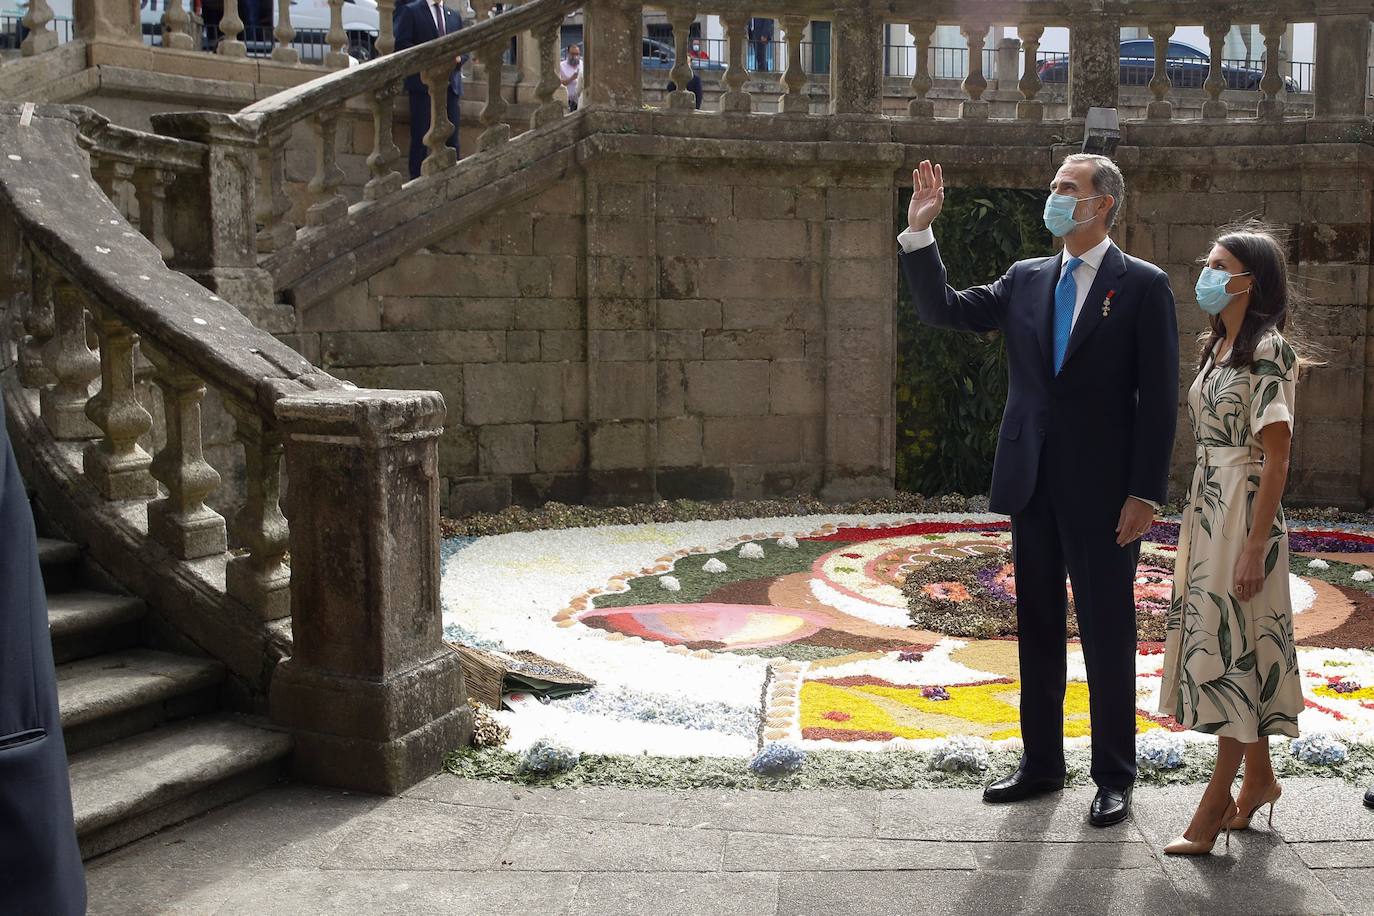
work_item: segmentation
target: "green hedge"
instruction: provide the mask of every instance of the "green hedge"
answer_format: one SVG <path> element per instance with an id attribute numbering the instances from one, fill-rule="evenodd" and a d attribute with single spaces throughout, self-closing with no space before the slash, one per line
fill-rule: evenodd
<path id="1" fill-rule="evenodd" d="M 929 328 L 918 321 L 904 282 L 900 289 L 897 322 L 898 359 L 896 382 L 897 418 L 897 488 L 926 495 L 984 493 L 989 489 L 999 421 L 1005 404 L 1007 380 L 1005 347 L 1000 334 L 980 335 Z M 944 208 L 934 226 L 951 285 L 958 289 L 993 281 L 1016 260 L 1050 254 L 1053 240 L 1042 224 L 1044 192 L 1018 189 L 948 188 Z M 909 188 L 900 196 L 898 218 L 904 229 Z"/>

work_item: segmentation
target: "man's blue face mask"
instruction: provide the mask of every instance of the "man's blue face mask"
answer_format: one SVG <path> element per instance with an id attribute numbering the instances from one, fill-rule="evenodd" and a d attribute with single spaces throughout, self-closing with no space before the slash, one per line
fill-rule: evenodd
<path id="1" fill-rule="evenodd" d="M 1079 199 L 1068 195 L 1051 192 L 1044 207 L 1044 224 L 1054 237 L 1062 238 L 1072 231 L 1078 225 L 1092 221 L 1096 216 L 1080 221 L 1074 218 L 1075 209 L 1079 202 L 1094 200 L 1105 195 L 1096 195 Z"/>

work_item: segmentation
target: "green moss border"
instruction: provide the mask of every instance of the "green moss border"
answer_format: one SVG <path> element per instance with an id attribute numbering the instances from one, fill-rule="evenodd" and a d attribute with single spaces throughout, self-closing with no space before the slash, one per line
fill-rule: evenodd
<path id="1" fill-rule="evenodd" d="M 574 769 L 547 779 L 517 775 L 519 754 L 497 749 L 468 749 L 450 754 L 444 763 L 448 772 L 463 778 L 565 788 L 598 786 L 634 789 L 686 790 L 695 788 L 776 790 L 847 789 L 979 788 L 997 776 L 1014 770 L 1019 758 L 1019 750 L 991 750 L 987 773 L 946 773 L 931 769 L 929 753 L 897 749 L 874 752 L 828 751 L 810 752 L 800 773 L 778 778 L 762 778 L 749 773 L 746 758 L 670 757 L 584 754 Z M 1309 766 L 1292 757 L 1285 744 L 1275 746 L 1272 755 L 1275 771 L 1281 778 L 1316 777 L 1344 780 L 1354 786 L 1374 782 L 1374 747 L 1354 746 L 1344 764 L 1329 767 Z M 1205 783 L 1209 780 L 1215 752 L 1190 745 L 1184 766 L 1173 770 L 1155 771 L 1141 770 L 1138 785 L 1162 786 Z M 1071 786 L 1090 785 L 1090 752 L 1084 748 L 1067 751 L 1068 781 Z"/>

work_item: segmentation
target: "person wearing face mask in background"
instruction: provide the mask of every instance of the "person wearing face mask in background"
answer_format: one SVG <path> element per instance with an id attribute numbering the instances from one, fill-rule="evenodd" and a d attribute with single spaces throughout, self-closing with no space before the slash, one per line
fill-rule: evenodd
<path id="1" fill-rule="evenodd" d="M 1124 198 L 1124 180 L 1112 160 L 1079 153 L 1066 158 L 1053 179 L 1044 215 L 1047 228 L 1065 244 L 1060 255 L 1017 262 L 995 283 L 960 291 L 951 288 L 930 227 L 943 205 L 942 168 L 925 160 L 914 173 L 907 229 L 898 236 L 901 267 L 920 320 L 934 326 L 977 332 L 1003 331 L 1008 356 L 1009 386 L 993 471 L 991 510 L 1012 516 L 1021 684 L 1020 715 L 1024 752 L 1017 771 L 990 784 L 983 794 L 988 803 L 1014 802 L 1064 788 L 1063 732 L 1066 679 L 1066 574 L 1071 579 L 1091 699 L 1092 777 L 1099 789 L 1088 813 L 1093 826 L 1109 826 L 1127 819 L 1136 771 L 1136 634 L 1134 586 L 1141 540 L 1165 497 L 1176 423 L 1179 380 L 1176 312 L 1167 276 L 1159 267 L 1124 254 L 1108 237 Z"/>
<path id="2" fill-rule="evenodd" d="M 1169 613 L 1159 710 L 1194 730 L 1218 736 L 1218 752 L 1212 778 L 1186 831 L 1164 849 L 1166 854 L 1199 855 L 1210 853 L 1221 831 L 1246 828 L 1259 809 L 1267 805 L 1269 825 L 1282 790 L 1269 761 L 1269 735 L 1298 736 L 1298 716 L 1304 705 L 1295 647 L 1289 587 L 1288 535 L 1280 502 L 1288 471 L 1299 357 L 1283 334 L 1295 296 L 1290 288 L 1284 250 L 1264 225 L 1249 221 L 1219 233 L 1195 287 L 1197 305 L 1209 315 L 1210 329 L 1187 401 L 1196 442 L 1197 463 L 1180 529 L 1173 599 Z M 1230 789 L 1243 760 L 1245 774 L 1237 799 Z"/>

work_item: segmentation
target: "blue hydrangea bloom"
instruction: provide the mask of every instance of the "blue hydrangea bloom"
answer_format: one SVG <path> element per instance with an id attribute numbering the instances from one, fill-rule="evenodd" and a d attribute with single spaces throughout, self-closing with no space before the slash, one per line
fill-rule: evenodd
<path id="1" fill-rule="evenodd" d="M 1290 750 L 1294 757 L 1307 764 L 1328 766 L 1344 762 L 1349 754 L 1346 745 L 1327 734 L 1318 733 L 1297 738 L 1290 743 Z"/>
<path id="2" fill-rule="evenodd" d="M 749 770 L 756 775 L 776 777 L 798 772 L 802 767 L 807 753 L 800 748 L 789 744 L 773 743 L 765 746 L 750 762 Z"/>
<path id="3" fill-rule="evenodd" d="M 551 776 L 572 769 L 580 761 L 580 752 L 556 745 L 546 739 L 540 739 L 524 752 L 517 767 L 517 774 L 524 776 Z"/>
<path id="4" fill-rule="evenodd" d="M 1151 731 L 1139 736 L 1136 741 L 1136 753 L 1138 765 L 1143 769 L 1154 770 L 1179 768 L 1183 763 L 1185 744 L 1183 738 L 1176 734 L 1170 733 L 1161 729 Z"/>
<path id="5" fill-rule="evenodd" d="M 942 741 L 934 747 L 931 753 L 930 768 L 948 772 L 964 771 L 973 772 L 982 772 L 989 766 L 989 757 L 984 743 L 979 739 L 966 736 L 955 736 Z"/>

